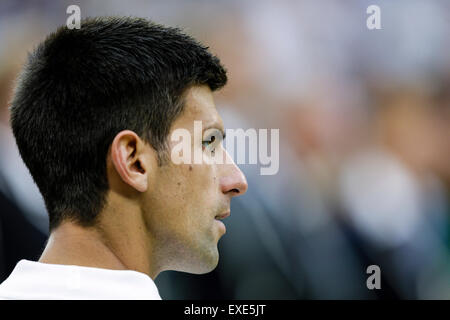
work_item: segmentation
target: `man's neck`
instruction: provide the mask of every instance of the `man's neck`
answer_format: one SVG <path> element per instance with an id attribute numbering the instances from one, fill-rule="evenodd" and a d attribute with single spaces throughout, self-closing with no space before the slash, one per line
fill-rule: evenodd
<path id="1" fill-rule="evenodd" d="M 53 264 L 75 265 L 100 268 L 118 270 L 125 270 L 130 269 L 114 252 L 114 251 L 103 238 L 100 232 L 95 227 L 87 228 L 83 227 L 71 222 L 65 222 L 52 231 L 44 251 L 38 262 Z"/>

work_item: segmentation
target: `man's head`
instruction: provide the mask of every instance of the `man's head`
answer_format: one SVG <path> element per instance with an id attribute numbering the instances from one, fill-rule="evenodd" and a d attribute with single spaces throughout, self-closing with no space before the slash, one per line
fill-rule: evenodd
<path id="1" fill-rule="evenodd" d="M 192 132 L 194 119 L 202 121 L 205 128 L 209 125 L 223 131 L 221 120 L 215 108 L 211 92 L 224 86 L 227 80 L 226 73 L 217 57 L 211 55 L 206 48 L 179 30 L 154 24 L 144 19 L 130 18 L 98 18 L 85 20 L 79 30 L 72 30 L 62 27 L 48 37 L 31 55 L 19 79 L 11 108 L 11 123 L 20 153 L 44 198 L 50 219 L 50 230 L 54 229 L 64 221 L 71 221 L 85 227 L 100 226 L 130 232 L 143 233 L 151 244 L 152 255 L 158 257 L 161 270 L 170 269 L 199 273 L 211 270 L 218 263 L 217 242 L 221 234 L 221 225 L 214 218 L 229 211 L 231 197 L 246 192 L 246 179 L 235 165 L 195 164 L 176 165 L 170 161 L 170 133 L 177 128 L 184 128 Z M 194 148 L 202 143 L 193 142 Z"/>

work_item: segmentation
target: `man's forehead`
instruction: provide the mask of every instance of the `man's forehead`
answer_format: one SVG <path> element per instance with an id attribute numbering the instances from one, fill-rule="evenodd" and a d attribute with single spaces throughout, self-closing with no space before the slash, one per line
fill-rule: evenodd
<path id="1" fill-rule="evenodd" d="M 193 86 L 187 91 L 185 98 L 185 111 L 184 109 L 185 120 L 192 121 L 202 121 L 203 128 L 214 127 L 223 130 L 223 123 L 221 118 L 216 108 L 214 101 L 212 92 L 208 86 Z"/>

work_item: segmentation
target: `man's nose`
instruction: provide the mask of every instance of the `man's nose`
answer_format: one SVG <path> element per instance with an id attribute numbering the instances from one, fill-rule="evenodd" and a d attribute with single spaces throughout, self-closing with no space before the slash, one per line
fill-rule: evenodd
<path id="1" fill-rule="evenodd" d="M 224 173 L 220 181 L 221 189 L 224 194 L 230 194 L 231 197 L 243 195 L 247 191 L 248 187 L 247 181 L 245 176 L 242 172 L 237 166 L 234 162 L 224 165 Z"/>

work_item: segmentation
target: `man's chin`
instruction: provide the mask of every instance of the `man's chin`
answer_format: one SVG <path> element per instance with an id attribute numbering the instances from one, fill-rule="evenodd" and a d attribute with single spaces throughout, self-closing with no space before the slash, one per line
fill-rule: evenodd
<path id="1" fill-rule="evenodd" d="M 217 267 L 219 259 L 219 255 L 218 253 L 217 246 L 207 255 L 203 255 L 200 260 L 199 258 L 196 262 L 192 261 L 188 268 L 187 269 L 183 271 L 188 273 L 197 274 L 203 274 L 208 273 L 212 271 Z"/>

